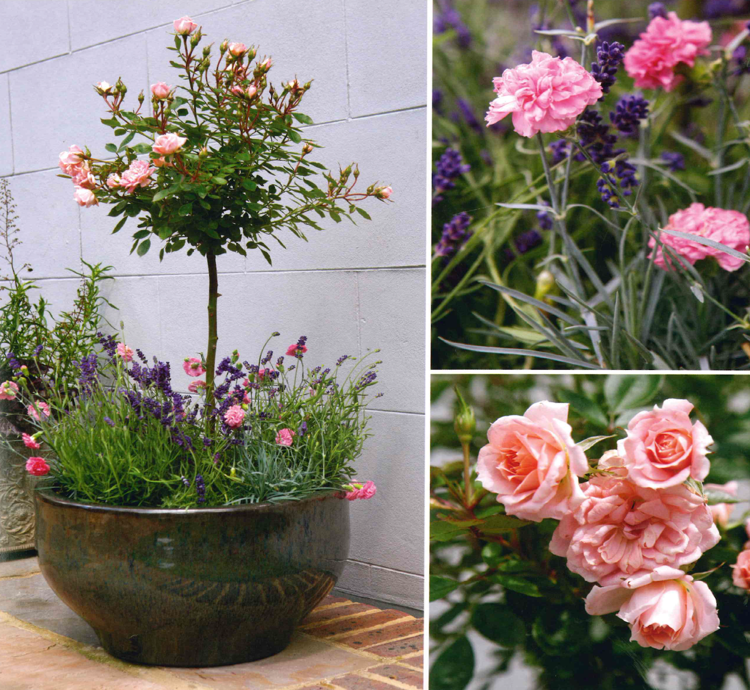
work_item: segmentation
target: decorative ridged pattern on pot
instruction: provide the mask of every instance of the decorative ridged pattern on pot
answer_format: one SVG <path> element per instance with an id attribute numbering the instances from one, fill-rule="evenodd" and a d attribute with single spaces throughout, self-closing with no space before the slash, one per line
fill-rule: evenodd
<path id="1" fill-rule="evenodd" d="M 341 573 L 348 554 L 349 534 L 348 502 L 333 495 L 284 504 L 184 510 L 163 510 L 93 506 L 66 501 L 46 491 L 37 493 L 37 544 L 41 572 L 59 597 L 94 627 L 104 648 L 117 657 L 136 663 L 177 666 L 208 666 L 238 663 L 263 658 L 282 651 L 288 644 L 294 629 L 333 587 Z"/>

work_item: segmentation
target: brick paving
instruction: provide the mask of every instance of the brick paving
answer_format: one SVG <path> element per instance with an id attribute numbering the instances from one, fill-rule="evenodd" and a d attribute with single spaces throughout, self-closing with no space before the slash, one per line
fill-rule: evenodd
<path id="1" fill-rule="evenodd" d="M 294 690 L 421 690 L 423 686 L 423 620 L 394 609 L 383 609 L 330 595 L 301 625 L 289 648 L 280 654 L 260 661 L 224 667 L 199 669 L 154 668 L 128 664 L 110 656 L 99 646 L 91 629 L 53 594 L 38 571 L 35 558 L 0 563 L 0 690 L 78 690 L 84 687 L 88 690 Z"/>

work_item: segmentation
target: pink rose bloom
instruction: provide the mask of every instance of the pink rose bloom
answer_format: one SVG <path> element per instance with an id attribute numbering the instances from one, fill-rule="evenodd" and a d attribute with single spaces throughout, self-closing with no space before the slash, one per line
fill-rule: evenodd
<path id="1" fill-rule="evenodd" d="M 202 380 L 196 380 L 191 382 L 188 386 L 188 391 L 195 394 L 201 391 L 206 388 L 206 382 Z"/>
<path id="2" fill-rule="evenodd" d="M 11 400 L 15 399 L 19 390 L 18 385 L 14 382 L 9 380 L 5 380 L 0 385 L 0 400 Z"/>
<path id="3" fill-rule="evenodd" d="M 671 215 L 665 229 L 691 234 L 718 242 L 742 253 L 746 252 L 750 243 L 750 223 L 745 215 L 737 211 L 708 207 L 698 203 L 692 203 L 688 208 Z M 710 256 L 714 257 L 722 268 L 728 271 L 736 271 L 745 263 L 742 259 L 734 257 L 723 251 L 699 244 L 690 240 L 660 232 L 659 238 L 663 244 L 671 248 L 692 265 L 697 261 Z M 657 247 L 654 262 L 663 269 L 667 269 L 671 260 L 663 255 L 663 248 Z M 649 246 L 653 249 L 656 245 L 656 239 L 650 237 Z"/>
<path id="4" fill-rule="evenodd" d="M 30 404 L 27 408 L 27 413 L 33 418 L 38 421 L 40 421 L 39 412 L 38 414 L 37 407 L 44 417 L 50 417 L 50 409 L 47 403 L 38 401 L 33 404 Z"/>
<path id="5" fill-rule="evenodd" d="M 674 89 L 683 78 L 675 73 L 675 67 L 681 62 L 692 68 L 697 56 L 710 54 L 705 48 L 711 43 L 712 33 L 709 24 L 705 22 L 681 21 L 675 12 L 670 12 L 667 18 L 655 17 L 629 50 L 625 53 L 624 66 L 628 75 L 634 79 L 636 88 L 655 89 L 661 87 L 668 91 Z"/>
<path id="6" fill-rule="evenodd" d="M 230 43 L 228 48 L 230 53 L 235 57 L 239 57 L 243 55 L 247 52 L 247 48 L 244 43 L 237 42 L 235 43 Z"/>
<path id="7" fill-rule="evenodd" d="M 186 374 L 192 377 L 198 377 L 205 373 L 205 369 L 200 359 L 195 357 L 190 358 L 185 358 L 183 364 L 183 368 Z"/>
<path id="8" fill-rule="evenodd" d="M 169 133 L 160 136 L 156 139 L 152 148 L 153 151 L 163 156 L 173 154 L 180 150 L 187 140 L 186 138 L 177 135 L 173 133 Z"/>
<path id="9" fill-rule="evenodd" d="M 171 90 L 169 86 L 164 82 L 159 82 L 150 86 L 152 94 L 157 100 L 161 100 L 167 98 Z"/>
<path id="10" fill-rule="evenodd" d="M 174 21 L 173 25 L 175 33 L 182 35 L 189 35 L 197 28 L 197 24 L 188 16 L 183 16 L 183 17 Z"/>
<path id="11" fill-rule="evenodd" d="M 750 550 L 745 549 L 738 555 L 737 562 L 732 566 L 732 574 L 733 584 L 738 587 L 746 590 L 750 590 Z"/>
<path id="12" fill-rule="evenodd" d="M 41 448 L 41 444 L 36 441 L 33 436 L 26 433 L 22 433 L 22 439 L 25 446 L 30 449 L 37 449 Z"/>
<path id="13" fill-rule="evenodd" d="M 580 64 L 570 57 L 561 59 L 542 52 L 533 51 L 531 63 L 504 70 L 502 76 L 493 80 L 497 98 L 491 102 L 486 117 L 488 125 L 495 124 L 511 113 L 515 130 L 520 136 L 531 137 L 540 132 L 554 132 L 568 129 L 588 105 L 593 105 L 602 95 L 602 87 Z"/>
<path id="14" fill-rule="evenodd" d="M 134 160 L 121 178 L 120 186 L 128 192 L 132 194 L 138 187 L 145 187 L 151 182 L 151 176 L 156 169 L 147 161 L 143 160 Z"/>
<path id="15" fill-rule="evenodd" d="M 584 499 L 580 506 L 563 517 L 553 535 L 549 549 L 555 555 L 566 557 L 568 568 L 590 582 L 616 584 L 642 570 L 652 570 L 660 566 L 676 567 L 696 561 L 704 552 L 717 544 L 720 537 L 705 500 L 682 484 L 659 490 L 641 487 L 624 477 L 624 470 L 612 476 L 598 475 L 581 485 Z"/>
<path id="16" fill-rule="evenodd" d="M 585 453 L 572 439 L 570 426 L 567 422 L 568 404 L 540 402 L 530 406 L 523 416 L 505 416 L 494 422 L 488 432 L 489 443 L 480 450 L 477 465 L 478 478 L 486 489 L 498 495 L 498 501 L 504 504 L 507 514 L 536 522 L 546 518 L 560 519 L 580 504 L 583 498 L 576 475 L 583 476 L 589 469 Z"/>
<path id="17" fill-rule="evenodd" d="M 257 93 L 258 89 L 257 88 L 254 84 L 250 84 L 245 91 L 245 95 L 246 95 L 248 99 L 252 99 Z"/>
<path id="18" fill-rule="evenodd" d="M 619 610 L 616 616 L 629 623 L 631 630 L 631 639 L 643 647 L 681 651 L 688 649 L 706 636 L 719 628 L 716 600 L 707 585 L 676 569 L 663 567 L 650 572 L 644 572 L 630 579 L 622 586 L 594 587 L 586 599 L 586 611 L 591 615 L 602 615 Z"/>
<path id="19" fill-rule="evenodd" d="M 98 205 L 98 201 L 94 193 L 89 189 L 84 188 L 76 185 L 74 193 L 74 199 L 79 206 L 88 208 L 94 205 Z"/>
<path id="20" fill-rule="evenodd" d="M 124 362 L 131 362 L 133 359 L 134 351 L 128 346 L 123 343 L 118 343 L 116 348 L 117 354 L 121 357 Z"/>
<path id="21" fill-rule="evenodd" d="M 246 413 L 240 405 L 233 405 L 224 413 L 224 420 L 229 427 L 233 428 L 237 428 L 242 425 Z"/>
<path id="22" fill-rule="evenodd" d="M 373 481 L 368 481 L 363 484 L 355 481 L 346 488 L 352 489 L 346 493 L 346 499 L 351 501 L 360 499 L 361 500 L 366 500 L 371 498 L 376 494 L 377 489 Z"/>
<path id="23" fill-rule="evenodd" d="M 707 449 L 714 441 L 701 421 L 691 422 L 690 416 L 693 406 L 688 400 L 666 399 L 661 408 L 655 405 L 653 410 L 640 412 L 629 422 L 626 439 L 618 441 L 618 453 L 624 458 L 630 479 L 639 486 L 657 489 L 681 484 L 689 477 L 701 482 L 708 473 L 710 465 L 707 455 Z"/>
<path id="24" fill-rule="evenodd" d="M 258 64 L 258 68 L 264 72 L 268 72 L 270 69 L 272 65 L 272 58 L 268 57 Z"/>
<path id="25" fill-rule="evenodd" d="M 87 163 L 83 163 L 79 168 L 77 172 L 72 176 L 72 180 L 75 186 L 82 187 L 88 189 L 96 189 L 96 182 Z"/>
<path id="26" fill-rule="evenodd" d="M 115 173 L 111 173 L 108 177 L 106 182 L 108 187 L 111 189 L 115 189 L 121 185 L 121 179 L 119 175 Z"/>
<path id="27" fill-rule="evenodd" d="M 292 445 L 295 432 L 288 428 L 284 428 L 279 431 L 276 436 L 275 440 L 276 444 L 287 447 Z"/>
<path id="28" fill-rule="evenodd" d="M 726 528 L 733 509 L 733 504 L 723 503 L 713 505 L 709 506 L 713 518 L 715 523 L 723 528 Z M 736 497 L 739 486 L 737 481 L 731 481 L 723 485 L 708 483 L 703 485 L 705 490 L 714 490 L 724 492 Z"/>
<path id="29" fill-rule="evenodd" d="M 244 95 L 244 91 L 242 86 L 240 85 L 236 85 L 231 88 L 231 92 L 235 95 L 238 96 L 242 96 Z"/>
<path id="30" fill-rule="evenodd" d="M 84 162 L 80 155 L 84 153 L 78 146 L 74 145 L 69 147 L 69 151 L 60 153 L 59 158 L 59 166 L 64 174 L 72 176 L 76 174 Z"/>
<path id="31" fill-rule="evenodd" d="M 32 476 L 43 476 L 49 473 L 50 467 L 42 457 L 31 457 L 27 460 L 26 469 Z"/>

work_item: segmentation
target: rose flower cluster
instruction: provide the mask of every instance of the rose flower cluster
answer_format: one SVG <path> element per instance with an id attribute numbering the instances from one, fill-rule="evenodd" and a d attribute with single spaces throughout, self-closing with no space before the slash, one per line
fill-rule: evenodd
<path id="1" fill-rule="evenodd" d="M 489 443 L 480 450 L 477 467 L 479 480 L 487 490 L 497 494 L 508 515 L 539 523 L 544 517 L 560 520 L 549 545 L 551 553 L 566 558 L 568 568 L 595 585 L 586 599 L 586 611 L 593 616 L 614 612 L 631 626 L 632 639 L 642 646 L 679 651 L 687 649 L 719 627 L 716 600 L 706 584 L 693 579 L 685 570 L 721 539 L 713 517 L 720 521 L 726 511 L 711 511 L 701 485 L 709 471 L 708 448 L 713 441 L 704 425 L 689 418 L 694 405 L 685 400 L 668 399 L 659 407 L 636 414 L 628 425 L 626 436 L 591 467 L 582 448 L 572 440 L 567 404 L 544 402 L 533 404 L 523 416 L 504 416 L 493 423 L 488 432 Z M 735 584 L 742 573 L 750 572 L 750 550 L 735 567 Z"/>

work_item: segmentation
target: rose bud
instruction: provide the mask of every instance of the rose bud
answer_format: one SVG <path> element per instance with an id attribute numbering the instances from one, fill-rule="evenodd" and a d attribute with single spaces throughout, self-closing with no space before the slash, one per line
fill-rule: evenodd
<path id="1" fill-rule="evenodd" d="M 245 95 L 246 95 L 248 99 L 252 99 L 257 93 L 257 88 L 256 86 L 251 84 L 251 85 L 246 88 Z"/>
<path id="2" fill-rule="evenodd" d="M 112 92 L 112 87 L 109 83 L 105 81 L 100 81 L 95 86 L 95 90 L 101 95 L 108 95 Z"/>
<path id="3" fill-rule="evenodd" d="M 155 99 L 160 100 L 167 98 L 169 94 L 171 89 L 165 82 L 159 82 L 150 86 L 152 94 Z"/>
<path id="4" fill-rule="evenodd" d="M 173 26 L 176 33 L 180 35 L 189 35 L 197 28 L 197 24 L 188 16 L 183 17 L 174 21 Z"/>
<path id="5" fill-rule="evenodd" d="M 235 57 L 242 57 L 247 51 L 247 47 L 242 43 L 230 43 L 228 47 L 230 53 Z"/>
<path id="6" fill-rule="evenodd" d="M 376 196 L 378 199 L 387 200 L 389 199 L 393 192 L 392 188 L 390 186 L 387 186 L 376 189 Z"/>
<path id="7" fill-rule="evenodd" d="M 258 66 L 260 70 L 264 72 L 268 72 L 270 69 L 272 65 L 272 60 L 269 56 L 269 58 L 264 59 Z"/>
<path id="8" fill-rule="evenodd" d="M 89 208 L 94 205 L 98 205 L 98 200 L 92 191 L 83 187 L 77 186 L 74 193 L 74 199 L 78 204 L 80 206 Z"/>
<path id="9" fill-rule="evenodd" d="M 228 49 L 228 40 L 225 39 L 220 45 L 220 53 L 223 55 Z"/>

